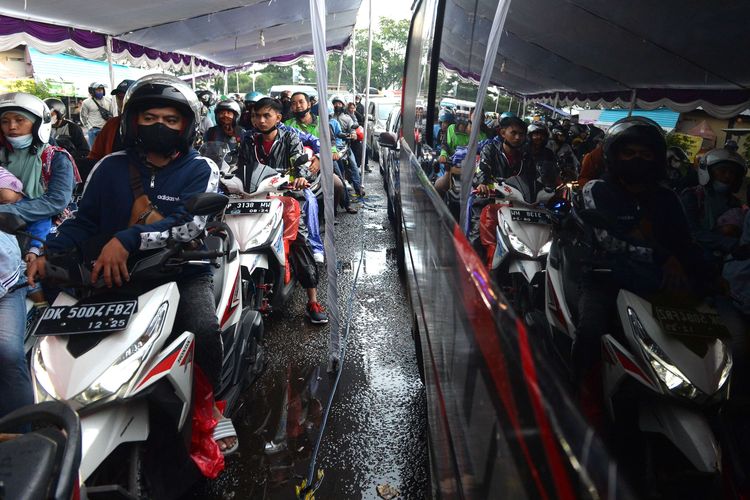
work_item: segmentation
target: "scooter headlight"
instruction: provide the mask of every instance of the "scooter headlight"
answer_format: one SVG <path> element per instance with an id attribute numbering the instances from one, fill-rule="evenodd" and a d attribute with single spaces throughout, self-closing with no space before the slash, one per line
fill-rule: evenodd
<path id="1" fill-rule="evenodd" d="M 168 303 L 164 301 L 160 306 L 143 334 L 96 380 L 89 387 L 73 398 L 80 405 L 85 406 L 117 394 L 133 377 L 144 358 L 149 354 L 154 340 L 162 330 L 167 317 Z"/>
<path id="2" fill-rule="evenodd" d="M 43 359 L 41 346 L 37 344 L 33 351 L 32 368 L 34 375 L 34 397 L 36 403 L 58 399 L 45 365 Z"/>
<path id="3" fill-rule="evenodd" d="M 526 255 L 530 257 L 535 257 L 533 250 L 532 250 L 522 242 L 520 238 L 514 234 L 509 225 L 507 221 L 503 221 L 504 230 L 513 249 L 518 252 L 522 254 Z"/>
<path id="4" fill-rule="evenodd" d="M 628 317 L 634 332 L 651 366 L 653 371 L 661 382 L 668 390 L 676 395 L 690 399 L 694 399 L 700 395 L 701 391 L 691 383 L 689 379 L 674 365 L 666 354 L 653 340 L 647 333 L 634 310 L 628 307 L 627 311 Z"/>
<path id="5" fill-rule="evenodd" d="M 539 256 L 546 255 L 548 254 L 551 248 L 552 240 L 551 240 L 546 243 L 542 247 L 539 252 Z"/>

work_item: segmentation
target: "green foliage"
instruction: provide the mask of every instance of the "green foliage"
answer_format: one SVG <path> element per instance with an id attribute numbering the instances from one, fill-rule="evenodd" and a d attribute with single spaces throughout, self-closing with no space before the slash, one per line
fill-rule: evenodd
<path id="1" fill-rule="evenodd" d="M 741 155 L 745 158 L 746 161 L 750 162 L 750 135 L 745 135 L 742 139 L 741 145 L 739 150 Z"/>
<path id="2" fill-rule="evenodd" d="M 53 94 L 50 89 L 50 86 L 48 82 L 37 82 L 34 80 L 26 79 L 11 81 L 7 86 L 7 92 L 23 92 L 31 94 L 43 99 L 45 99 L 52 96 Z"/>
<path id="3" fill-rule="evenodd" d="M 678 147 L 688 152 L 693 144 L 683 135 L 672 133 L 666 135 L 667 147 Z"/>

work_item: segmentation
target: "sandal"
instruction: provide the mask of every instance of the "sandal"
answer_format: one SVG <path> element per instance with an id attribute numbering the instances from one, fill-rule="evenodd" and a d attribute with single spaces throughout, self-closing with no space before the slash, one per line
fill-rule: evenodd
<path id="1" fill-rule="evenodd" d="M 350 214 L 357 214 L 358 212 L 358 210 L 357 209 L 350 206 L 346 208 L 346 212 Z"/>
<path id="2" fill-rule="evenodd" d="M 219 449 L 222 455 L 226 456 L 236 452 L 239 446 L 239 441 L 237 438 L 237 433 L 231 419 L 224 417 L 218 421 L 213 433 L 213 439 L 217 442 L 217 446 L 219 440 L 234 437 L 235 439 L 234 445 L 224 450 Z"/>

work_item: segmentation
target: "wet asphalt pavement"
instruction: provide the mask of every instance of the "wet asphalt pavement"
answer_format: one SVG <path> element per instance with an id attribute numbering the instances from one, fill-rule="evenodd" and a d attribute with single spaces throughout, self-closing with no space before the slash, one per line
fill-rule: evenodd
<path id="1" fill-rule="evenodd" d="M 390 485 L 400 492 L 400 498 L 424 498 L 427 494 L 428 468 L 425 393 L 418 373 L 411 331 L 411 309 L 397 271 L 394 237 L 387 218 L 386 201 L 378 168 L 364 180 L 367 196 L 356 215 L 341 213 L 337 216 L 336 239 L 342 336 L 347 322 L 347 308 L 364 239 L 364 254 L 353 305 L 351 323 L 342 375 L 328 420 L 317 463 L 325 476 L 315 496 L 319 499 L 345 499 L 378 498 L 377 486 Z M 295 488 L 307 474 L 312 450 L 334 380 L 326 371 L 329 328 L 309 325 L 304 318 L 305 293 L 298 288 L 286 312 L 265 319 L 267 369 L 245 395 L 244 403 L 235 419 L 240 441 L 240 451 L 227 460 L 226 469 L 217 480 L 197 486 L 189 497 L 211 500 L 250 499 L 295 499 Z M 326 305 L 325 271 L 322 267 L 319 295 Z"/>

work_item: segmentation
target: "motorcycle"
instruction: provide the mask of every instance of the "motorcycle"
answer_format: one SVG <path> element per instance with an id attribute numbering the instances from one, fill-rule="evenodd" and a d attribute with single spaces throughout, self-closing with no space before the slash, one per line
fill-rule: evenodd
<path id="1" fill-rule="evenodd" d="M 0 419 L 0 433 L 16 432 L 18 427 L 34 425 L 33 430 L 22 434 L 0 434 L 0 462 L 3 472 L 0 481 L 0 499 L 33 500 L 44 498 L 59 500 L 79 499 L 78 470 L 81 458 L 81 428 L 78 415 L 64 403 L 53 401 L 21 407 Z"/>
<path id="2" fill-rule="evenodd" d="M 239 394 L 250 384 L 262 365 L 260 346 L 263 334 L 262 316 L 257 312 L 242 305 L 237 250 L 230 228 L 220 223 L 209 223 L 206 228 L 205 249 L 194 249 L 192 243 L 171 242 L 164 248 L 134 255 L 129 262 L 130 282 L 116 289 L 104 289 L 102 283 L 91 286 L 89 269 L 75 253 L 47 257 L 46 280 L 64 289 L 38 321 L 34 333 L 37 340 L 31 352 L 31 372 L 36 401 L 62 400 L 81 415 L 82 443 L 80 481 L 85 482 L 88 498 L 105 497 L 119 491 L 136 498 L 178 495 L 175 483 L 186 486 L 185 468 L 190 462 L 189 451 L 193 403 L 193 365 L 195 342 L 193 332 L 172 332 L 179 300 L 179 291 L 175 281 L 187 266 L 211 264 L 214 269 L 216 304 L 224 347 L 222 374 L 215 400 L 226 400 L 225 416 L 230 417 L 236 409 Z M 224 195 L 204 192 L 184 202 L 187 213 L 197 216 L 220 214 L 228 200 Z M 0 220 L 1 228 L 16 235 L 24 223 L 10 224 Z"/>
<path id="3" fill-rule="evenodd" d="M 239 260 L 241 271 L 243 300 L 257 310 L 264 314 L 269 314 L 273 311 L 282 309 L 289 299 L 296 283 L 294 276 L 291 272 L 289 258 L 289 249 L 285 242 L 285 231 L 292 231 L 296 232 L 296 228 L 285 228 L 284 219 L 284 203 L 280 197 L 289 189 L 290 177 L 279 174 L 276 170 L 266 165 L 260 164 L 254 168 L 250 177 L 246 182 L 249 186 L 246 193 L 236 177 L 226 175 L 222 182 L 239 184 L 230 190 L 234 193 L 224 213 L 224 221 L 235 235 L 238 244 Z M 304 154 L 298 161 L 302 163 L 308 160 Z"/>
<path id="4" fill-rule="evenodd" d="M 610 424 L 624 460 L 633 462 L 634 478 L 642 480 L 644 492 L 649 495 L 658 492 L 684 498 L 714 498 L 721 489 L 722 451 L 710 423 L 728 397 L 733 361 L 726 338 L 729 334 L 715 310 L 706 301 L 688 306 L 674 298 L 650 301 L 622 288 L 617 294 L 617 324 L 601 337 L 603 399 Z M 560 357 L 566 360 L 575 337 L 580 275 L 585 272 L 602 273 L 612 272 L 607 262 L 597 262 L 593 248 L 593 228 L 605 229 L 609 223 L 592 210 L 576 211 L 569 203 L 564 209 L 570 213 L 554 222 L 554 237 L 548 253 L 545 299 L 545 313 L 552 337 L 552 344 Z"/>

